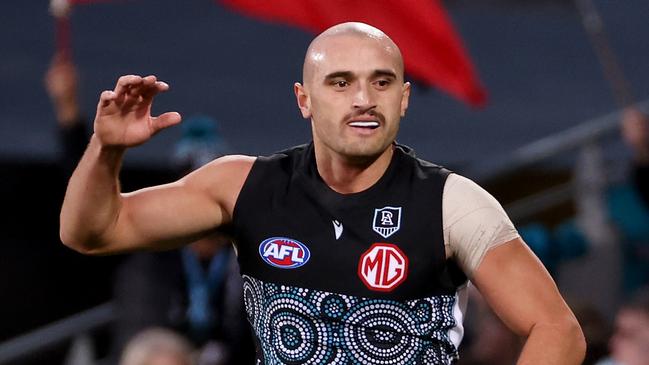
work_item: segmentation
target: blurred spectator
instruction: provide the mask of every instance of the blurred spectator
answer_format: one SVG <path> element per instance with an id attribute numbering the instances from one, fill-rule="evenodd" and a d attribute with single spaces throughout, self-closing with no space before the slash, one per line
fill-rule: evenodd
<path id="1" fill-rule="evenodd" d="M 196 346 L 202 349 L 199 358 L 199 365 L 252 363 L 254 359 L 254 347 L 250 330 L 246 320 L 242 294 L 242 282 L 232 244 L 228 237 L 219 232 L 213 232 L 208 236 L 181 249 L 163 252 L 139 253 L 127 256 L 117 269 L 114 282 L 114 298 L 117 308 L 118 318 L 113 328 L 114 334 L 110 358 L 115 362 L 127 343 L 138 333 L 149 327 L 166 327 L 183 333 Z M 59 129 L 63 155 L 62 161 L 68 177 L 84 152 L 88 139 L 87 127 L 78 102 L 78 78 L 76 69 L 70 59 L 56 54 L 45 77 L 45 85 L 53 104 Z M 177 145 L 171 167 L 179 175 L 183 175 L 218 157 L 227 148 L 218 131 L 215 121 L 208 117 L 201 116 L 187 119 L 183 124 L 183 137 Z"/>
<path id="2" fill-rule="evenodd" d="M 127 345 L 122 355 L 119 365 L 192 365 L 196 364 L 193 348 L 186 339 L 172 331 L 160 328 L 151 328 L 143 331 L 136 335 Z"/>
<path id="3" fill-rule="evenodd" d="M 58 126 L 58 132 L 60 137 L 62 152 L 62 163 L 66 176 L 70 176 L 74 168 L 84 152 L 88 139 L 88 133 L 86 125 L 86 120 L 82 114 L 78 100 L 78 75 L 75 67 L 70 59 L 60 54 L 56 54 L 53 58 L 45 78 L 45 87 L 53 105 Z"/>
<path id="4" fill-rule="evenodd" d="M 649 206 L 649 117 L 638 110 L 633 108 L 629 108 L 624 112 L 622 124 L 622 134 L 626 142 L 632 150 L 634 156 L 633 175 L 633 179 L 637 189 L 647 206 Z"/>
<path id="5" fill-rule="evenodd" d="M 62 128 L 74 126 L 81 116 L 80 109 L 78 102 L 78 76 L 73 63 L 66 57 L 60 54 L 56 54 L 53 58 L 50 66 L 46 74 L 45 81 L 46 89 L 54 106 L 57 121 Z"/>
<path id="6" fill-rule="evenodd" d="M 229 147 L 219 131 L 217 122 L 208 116 L 202 115 L 196 115 L 189 118 L 180 125 L 183 135 L 176 145 L 172 160 L 173 167 L 183 175 L 192 171 L 210 162 L 217 157 L 229 153 Z"/>
<path id="7" fill-rule="evenodd" d="M 197 346 L 203 349 L 201 364 L 253 363 L 254 349 L 250 332 L 246 320 L 242 295 L 242 283 L 235 257 L 228 238 L 219 233 L 213 234 L 182 249 L 163 252 L 133 254 L 119 267 L 115 281 L 115 299 L 119 315 L 115 327 L 115 345 L 113 351 L 118 353 L 124 344 L 136 333 L 149 326 L 162 326 L 174 329 L 184 334 Z"/>
<path id="8" fill-rule="evenodd" d="M 609 343 L 610 354 L 609 358 L 598 363 L 598 365 L 649 365 L 649 287 L 645 287 L 637 292 L 635 296 L 628 302 L 622 305 L 616 316 L 613 335 Z"/>
<path id="9" fill-rule="evenodd" d="M 622 188 L 612 189 L 609 194 L 609 203 L 612 213 L 612 217 L 623 234 L 625 239 L 624 252 L 625 258 L 625 275 L 624 286 L 627 293 L 633 291 L 642 286 L 649 284 L 649 230 L 646 223 L 649 211 L 649 116 L 634 108 L 629 108 L 624 111 L 622 122 L 622 134 L 625 141 L 632 151 L 633 155 L 631 178 L 635 189 L 629 189 L 625 192 Z"/>

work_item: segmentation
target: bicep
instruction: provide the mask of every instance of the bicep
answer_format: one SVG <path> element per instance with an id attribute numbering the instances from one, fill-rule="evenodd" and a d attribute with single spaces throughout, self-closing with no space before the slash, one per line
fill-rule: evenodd
<path id="1" fill-rule="evenodd" d="M 474 273 L 472 280 L 490 306 L 509 328 L 518 334 L 524 336 L 528 335 L 533 327 L 539 323 L 557 323 L 573 317 L 572 313 L 561 296 L 557 287 L 552 278 L 540 261 L 529 248 L 519 237 L 504 244 L 494 247 L 487 252 L 482 261 Z"/>
<path id="2" fill-rule="evenodd" d="M 192 242 L 224 224 L 228 223 L 238 195 L 252 164 L 252 160 L 242 157 L 238 159 L 226 159 L 217 160 L 175 182 L 143 189 L 130 193 L 122 194 L 120 213 L 115 223 L 111 239 L 111 251 L 129 251 L 139 249 L 168 249 Z"/>
<path id="3" fill-rule="evenodd" d="M 114 248 L 127 250 L 143 248 L 160 249 L 171 248 L 199 237 L 214 227 L 218 226 L 223 216 L 222 212 L 218 203 L 210 198 L 202 191 L 188 188 L 182 180 L 176 182 L 144 189 L 122 195 L 122 206 L 115 227 L 115 238 L 110 240 L 116 244 L 125 246 Z"/>

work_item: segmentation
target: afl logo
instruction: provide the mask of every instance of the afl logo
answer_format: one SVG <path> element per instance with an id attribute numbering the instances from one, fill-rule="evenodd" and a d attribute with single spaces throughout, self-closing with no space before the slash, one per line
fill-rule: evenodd
<path id="1" fill-rule="evenodd" d="M 393 290 L 405 280 L 408 274 L 408 258 L 396 245 L 388 243 L 375 243 L 362 255 L 359 261 L 358 272 L 359 277 L 370 290 L 388 292 Z"/>
<path id="2" fill-rule="evenodd" d="M 279 237 L 274 237 L 264 240 L 259 247 L 259 254 L 264 261 L 272 266 L 284 269 L 291 269 L 300 267 L 307 263 L 310 257 L 310 251 L 303 243 L 289 238 Z"/>

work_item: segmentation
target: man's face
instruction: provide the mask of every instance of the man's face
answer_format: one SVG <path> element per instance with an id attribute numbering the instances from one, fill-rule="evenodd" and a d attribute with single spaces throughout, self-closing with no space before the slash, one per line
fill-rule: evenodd
<path id="1" fill-rule="evenodd" d="M 296 84 L 295 91 L 303 117 L 311 119 L 314 142 L 320 150 L 350 159 L 377 157 L 387 149 L 395 139 L 398 131 L 400 118 L 404 115 L 407 108 L 410 85 L 403 80 L 403 67 L 398 50 L 385 40 L 350 34 L 328 37 L 319 41 L 308 54 L 305 67 L 304 86 Z"/>

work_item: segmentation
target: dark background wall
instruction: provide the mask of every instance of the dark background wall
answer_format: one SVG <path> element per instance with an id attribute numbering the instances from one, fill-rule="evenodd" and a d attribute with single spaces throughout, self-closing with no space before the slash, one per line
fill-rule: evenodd
<path id="1" fill-rule="evenodd" d="M 300 78 L 302 57 L 312 35 L 286 26 L 259 22 L 230 12 L 211 0 L 128 0 L 77 6 L 72 17 L 74 57 L 81 70 L 82 104 L 91 115 L 101 90 L 112 88 L 118 75 L 130 73 L 154 73 L 171 84 L 171 90 L 156 102 L 155 111 L 177 110 L 187 116 L 197 113 L 209 114 L 219 120 L 224 134 L 235 151 L 252 154 L 266 153 L 309 139 L 308 124 L 300 118 L 292 94 L 292 83 Z M 474 164 L 483 159 L 506 154 L 516 147 L 613 110 L 615 105 L 576 12 L 568 1 L 510 2 L 467 2 L 447 1 L 449 11 L 490 94 L 490 104 L 483 110 L 475 111 L 433 90 L 415 90 L 409 113 L 402 126 L 401 141 L 416 147 L 421 156 L 445 164 Z M 4 2 L 0 5 L 0 157 L 51 160 L 58 150 L 50 106 L 42 86 L 42 77 L 53 51 L 53 23 L 44 0 Z M 597 0 L 614 47 L 639 99 L 649 98 L 649 28 L 645 19 L 649 13 L 649 2 L 642 0 L 609 1 Z M 170 146 L 180 133 L 178 127 L 161 134 L 151 143 L 132 151 L 128 162 L 165 165 L 170 152 Z"/>

